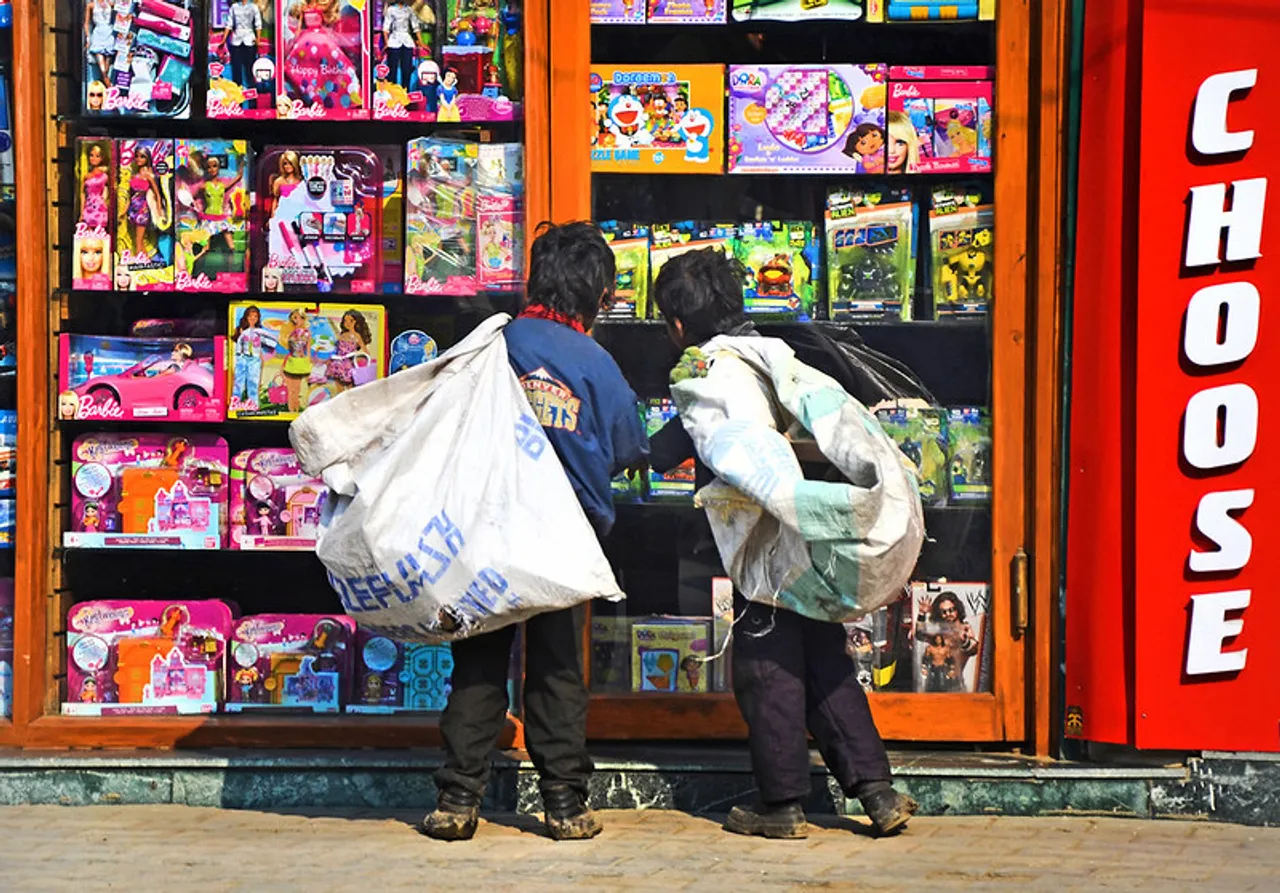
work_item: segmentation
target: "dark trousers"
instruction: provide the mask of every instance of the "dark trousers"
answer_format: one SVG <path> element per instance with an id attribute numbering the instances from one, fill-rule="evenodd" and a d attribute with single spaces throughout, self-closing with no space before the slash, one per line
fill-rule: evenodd
<path id="1" fill-rule="evenodd" d="M 400 48 L 387 48 L 386 53 L 386 59 L 390 72 L 390 79 L 407 90 L 410 86 L 412 77 L 416 67 L 415 49 L 411 47 L 404 47 Z"/>
<path id="2" fill-rule="evenodd" d="M 888 781 L 891 777 L 887 754 L 872 717 L 865 692 L 857 680 L 856 664 L 846 651 L 846 631 L 841 624 L 816 621 L 780 608 L 748 601 L 735 593 L 735 616 L 739 618 L 732 637 L 733 683 L 737 703 L 748 725 L 753 772 L 762 801 L 767 804 L 805 798 L 810 792 L 810 768 L 806 727 L 812 735 L 827 766 L 847 796 L 854 796 L 859 783 Z"/>
<path id="3" fill-rule="evenodd" d="M 253 87 L 255 83 L 252 73 L 252 67 L 257 58 L 257 47 L 253 45 L 242 46 L 230 45 L 229 52 L 231 71 L 231 80 L 240 86 L 246 88 Z"/>
<path id="4" fill-rule="evenodd" d="M 589 779 L 594 767 L 586 749 L 586 721 L 588 698 L 583 671 L 582 641 L 586 606 L 537 615 L 524 626 L 525 659 L 524 702 L 526 747 L 539 774 L 542 791 L 566 785 L 586 800 Z M 514 625 L 452 644 L 454 664 L 451 693 L 440 723 L 446 751 L 446 766 L 436 774 L 437 787 L 456 785 L 483 796 L 488 783 L 489 756 L 503 727 L 509 705 L 507 679 L 515 629 Z"/>

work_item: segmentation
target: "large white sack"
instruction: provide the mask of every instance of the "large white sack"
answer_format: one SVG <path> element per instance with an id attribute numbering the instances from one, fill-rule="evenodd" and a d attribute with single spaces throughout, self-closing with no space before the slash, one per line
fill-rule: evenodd
<path id="1" fill-rule="evenodd" d="M 847 394 L 835 380 L 797 360 L 789 346 L 775 338 L 719 336 L 703 347 L 703 364 L 684 362 L 673 376 L 672 396 L 699 455 L 718 480 L 696 494 L 696 503 L 705 509 L 726 570 L 746 599 L 777 605 L 816 620 L 851 621 L 896 599 L 911 578 L 924 538 L 923 514 L 915 469 L 865 407 Z M 846 482 L 806 481 L 792 446 L 780 430 L 811 434 L 823 456 L 845 476 Z"/>
<path id="2" fill-rule="evenodd" d="M 502 330 L 510 317 L 496 314 L 439 359 L 346 392 L 308 409 L 290 427 L 290 438 L 304 468 L 330 486 L 317 552 L 347 612 L 362 624 L 399 640 L 437 642 L 464 638 L 595 598 L 619 600 L 624 597 L 558 458 L 534 416 L 509 362 Z"/>

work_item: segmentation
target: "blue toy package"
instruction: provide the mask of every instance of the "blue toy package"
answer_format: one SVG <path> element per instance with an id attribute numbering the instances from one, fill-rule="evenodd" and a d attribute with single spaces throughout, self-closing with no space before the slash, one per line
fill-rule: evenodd
<path id="1" fill-rule="evenodd" d="M 437 342 L 426 333 L 420 330 L 407 330 L 397 335 L 391 342 L 388 374 L 393 374 L 398 371 L 420 365 L 436 358 L 438 354 Z"/>
<path id="2" fill-rule="evenodd" d="M 0 496 L 12 497 L 15 493 L 17 448 L 17 414 L 15 410 L 0 410 Z"/>
<path id="3" fill-rule="evenodd" d="M 13 199 L 16 179 L 13 150 L 11 93 L 10 88 L 10 76 L 8 70 L 0 70 L 0 201 L 8 201 Z"/>
<path id="4" fill-rule="evenodd" d="M 0 549 L 5 550 L 13 549 L 14 544 L 14 536 L 16 525 L 16 501 L 11 498 L 0 499 Z"/>
<path id="5" fill-rule="evenodd" d="M 362 628 L 358 631 L 355 686 L 351 702 L 345 712 L 352 714 L 391 714 L 405 712 L 442 712 L 452 689 L 453 657 L 449 644 L 434 645 L 397 642 Z"/>

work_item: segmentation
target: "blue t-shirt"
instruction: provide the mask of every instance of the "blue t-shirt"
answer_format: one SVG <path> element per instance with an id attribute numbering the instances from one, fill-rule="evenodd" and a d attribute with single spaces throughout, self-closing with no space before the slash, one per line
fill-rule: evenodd
<path id="1" fill-rule="evenodd" d="M 525 391 L 535 415 L 544 428 L 566 472 L 585 513 L 600 537 L 608 533 L 616 519 L 610 479 L 648 456 L 648 440 L 637 409 L 637 399 L 611 355 L 592 338 L 565 325 L 544 319 L 517 318 L 504 329 L 509 359 Z"/>

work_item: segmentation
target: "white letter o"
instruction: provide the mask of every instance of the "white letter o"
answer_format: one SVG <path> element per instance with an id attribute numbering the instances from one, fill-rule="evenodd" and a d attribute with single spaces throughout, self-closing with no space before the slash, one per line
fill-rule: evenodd
<path id="1" fill-rule="evenodd" d="M 1188 360 L 1196 366 L 1209 367 L 1235 363 L 1248 357 L 1256 346 L 1259 330 L 1260 296 L 1256 287 L 1248 282 L 1235 282 L 1208 286 L 1196 292 L 1188 304 L 1184 336 L 1184 352 Z M 1227 307 L 1225 330 L 1219 342 L 1219 325 L 1221 309 Z"/>
<path id="2" fill-rule="evenodd" d="M 1211 470 L 1235 465 L 1249 458 L 1256 446 L 1259 415 L 1258 395 L 1247 384 L 1238 383 L 1204 390 L 1192 396 L 1186 407 L 1183 428 L 1183 456 L 1190 465 L 1201 470 Z M 1219 417 L 1220 410 L 1225 412 L 1222 443 L 1218 439 Z"/>

